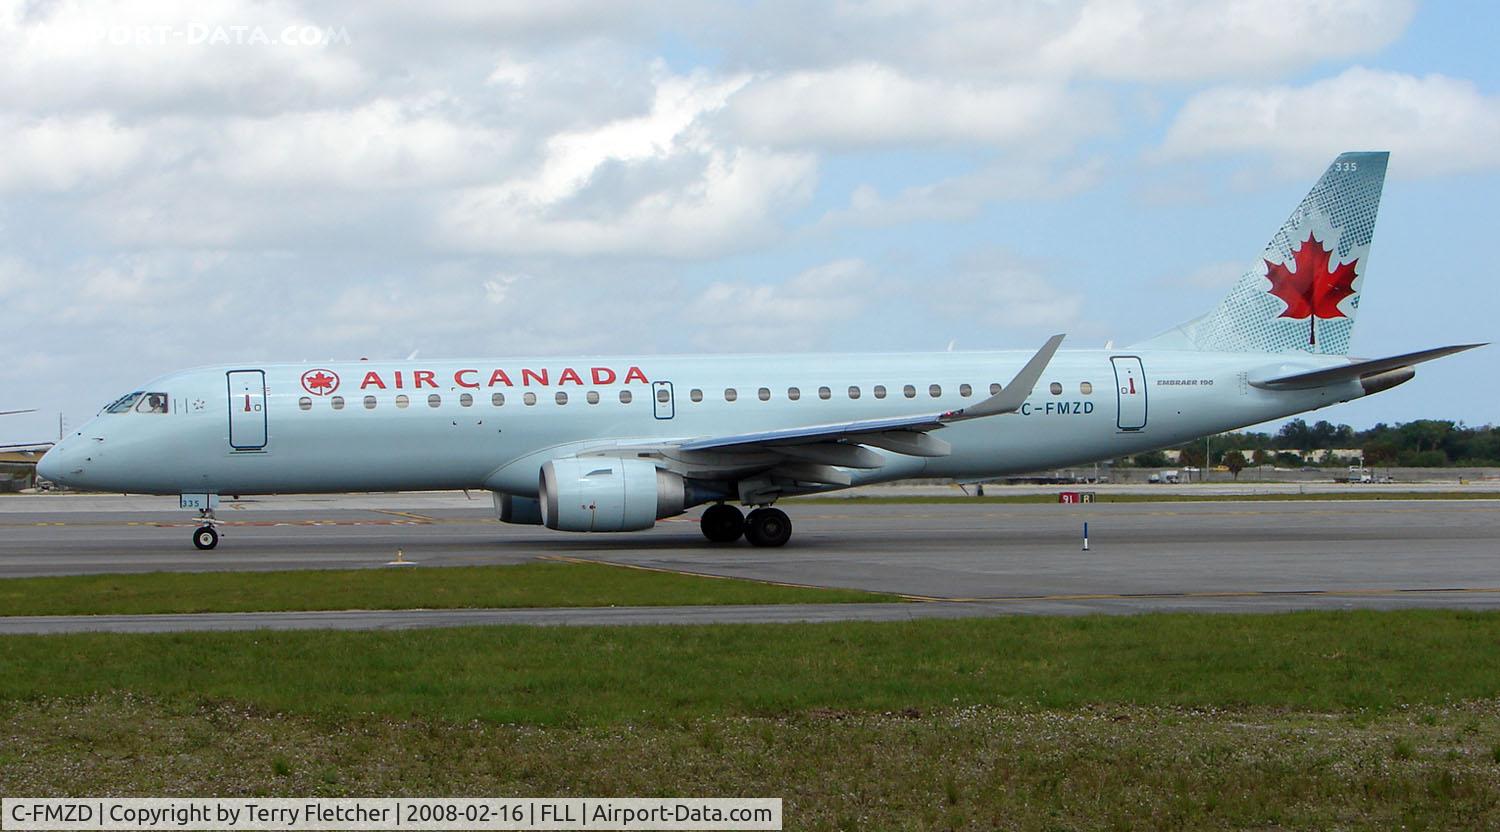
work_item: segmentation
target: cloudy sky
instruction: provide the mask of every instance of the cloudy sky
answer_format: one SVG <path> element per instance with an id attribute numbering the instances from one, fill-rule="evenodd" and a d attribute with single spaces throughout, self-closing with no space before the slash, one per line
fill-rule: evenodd
<path id="1" fill-rule="evenodd" d="M 734 3 L 504 2 L 340 3 L 290 0 L 0 1 L 0 299 L 5 331 L 0 408 L 40 407 L 42 414 L 0 419 L 0 441 L 46 438 L 61 411 L 77 427 L 107 401 L 157 374 L 204 363 L 533 354 L 1030 348 L 1059 330 L 1077 347 L 1142 339 L 1212 307 L 1339 150 L 1390 149 L 1393 155 L 1353 347 L 1368 356 L 1496 337 L 1500 73 L 1492 40 L 1500 15 L 1491 4 L 1350 0 L 927 3 L 914 0 Z M 1500 422 L 1494 349 L 1426 366 L 1415 383 L 1326 413 L 1358 426 L 1424 417 Z"/>

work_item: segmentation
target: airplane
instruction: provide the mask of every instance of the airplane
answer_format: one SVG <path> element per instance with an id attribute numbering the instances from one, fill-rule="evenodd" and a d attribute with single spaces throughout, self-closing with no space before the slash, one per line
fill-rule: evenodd
<path id="1" fill-rule="evenodd" d="M 1412 379 L 1416 364 L 1482 345 L 1463 344 L 1374 359 L 1351 358 L 1347 351 L 1364 284 L 1388 152 L 1341 153 L 1221 302 L 1207 313 L 1125 349 L 1059 351 L 1061 334 L 1034 351 L 818 355 L 727 355 L 523 358 L 214 366 L 167 375 L 121 397 L 43 456 L 37 472 L 52 481 L 77 488 L 179 495 L 181 507 L 199 511 L 194 546 L 212 550 L 219 542 L 214 511 L 219 495 L 445 489 L 489 489 L 500 521 L 574 532 L 633 532 L 706 503 L 699 527 L 708 541 L 776 547 L 791 539 L 791 519 L 773 504 L 786 497 L 918 477 L 970 481 L 1136 454 L 1378 393 Z"/>
<path id="2" fill-rule="evenodd" d="M 43 441 L 39 442 L 8 444 L 0 444 L 0 452 L 34 451 L 43 450 L 51 447 L 56 443 Z M 16 415 L 36 412 L 34 408 L 17 410 L 0 411 L 0 416 Z"/>

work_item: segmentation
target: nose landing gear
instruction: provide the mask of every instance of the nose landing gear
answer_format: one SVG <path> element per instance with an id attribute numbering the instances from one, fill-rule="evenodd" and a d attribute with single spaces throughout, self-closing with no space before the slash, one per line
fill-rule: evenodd
<path id="1" fill-rule="evenodd" d="M 214 549 L 218 544 L 219 536 L 215 528 L 209 524 L 198 528 L 194 531 L 193 540 L 195 547 L 200 550 L 207 550 Z"/>
<path id="2" fill-rule="evenodd" d="M 210 550 L 216 548 L 219 542 L 219 534 L 215 527 L 217 520 L 211 508 L 199 509 L 199 519 L 202 524 L 193 531 L 193 542 L 195 547 L 200 550 Z"/>

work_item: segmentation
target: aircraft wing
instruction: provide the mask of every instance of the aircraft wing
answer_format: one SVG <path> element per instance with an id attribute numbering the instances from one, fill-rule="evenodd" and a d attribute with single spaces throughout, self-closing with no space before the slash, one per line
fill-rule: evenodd
<path id="1" fill-rule="evenodd" d="M 20 410 L 0 411 L 0 416 L 21 414 L 35 412 L 35 409 L 24 409 Z"/>
<path id="2" fill-rule="evenodd" d="M 50 448 L 56 443 L 50 441 L 25 444 L 18 444 L 0 445 L 0 452 L 13 452 L 22 451 L 45 450 Z"/>
<path id="3" fill-rule="evenodd" d="M 681 443 L 677 448 L 683 451 L 773 450 L 808 444 L 835 443 L 850 445 L 867 445 L 918 456 L 945 456 L 949 451 L 947 444 L 925 434 L 955 422 L 1015 412 L 1028 398 L 1065 336 L 1061 334 L 1051 337 L 1013 379 L 996 394 L 968 408 L 918 416 L 854 421 L 691 440 Z M 853 465 L 849 467 L 879 467 L 875 465 Z"/>
<path id="4" fill-rule="evenodd" d="M 951 453 L 951 445 L 930 433 L 953 423 L 1015 412 L 1026 401 L 1065 336 L 1054 335 L 999 393 L 964 409 L 905 417 L 850 421 L 724 436 L 687 438 L 679 441 L 593 449 L 582 455 L 616 455 L 622 452 L 654 457 L 685 476 L 709 479 L 730 479 L 740 483 L 741 498 L 750 501 L 774 494 L 800 493 L 853 484 L 848 469 L 873 469 L 885 466 L 889 457 L 877 450 L 912 457 L 941 457 Z"/>

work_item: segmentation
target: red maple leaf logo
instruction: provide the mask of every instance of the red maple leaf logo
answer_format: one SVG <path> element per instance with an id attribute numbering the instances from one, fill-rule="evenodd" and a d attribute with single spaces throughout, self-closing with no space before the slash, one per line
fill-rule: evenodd
<path id="1" fill-rule="evenodd" d="M 1293 253 L 1292 263 L 1296 271 L 1289 270 L 1285 264 L 1275 264 L 1265 260 L 1268 271 L 1266 277 L 1272 283 L 1269 293 L 1284 301 L 1288 307 L 1278 317 L 1296 319 L 1308 318 L 1310 326 L 1310 344 L 1316 344 L 1315 325 L 1316 318 L 1331 319 L 1348 317 L 1339 309 L 1339 304 L 1346 298 L 1355 294 L 1352 284 L 1356 277 L 1357 259 L 1339 265 L 1330 271 L 1332 253 L 1310 232 L 1308 237 Z"/>
<path id="2" fill-rule="evenodd" d="M 339 384 L 339 379 L 336 373 L 329 370 L 318 369 L 308 371 L 302 375 L 301 382 L 305 390 L 311 394 L 321 396 L 329 394 L 335 391 Z"/>

